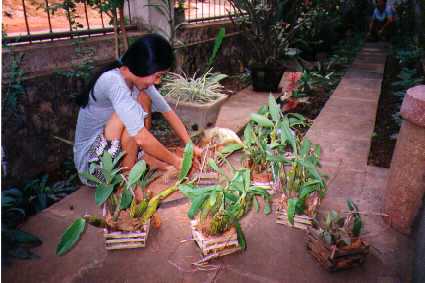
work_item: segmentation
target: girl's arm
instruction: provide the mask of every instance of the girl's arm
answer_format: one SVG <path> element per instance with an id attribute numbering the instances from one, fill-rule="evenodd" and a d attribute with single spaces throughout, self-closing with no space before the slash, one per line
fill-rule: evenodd
<path id="1" fill-rule="evenodd" d="M 177 169 L 180 169 L 181 163 L 181 158 L 172 153 L 163 145 L 144 127 L 143 129 L 139 131 L 135 137 L 134 137 L 137 144 L 142 147 L 143 150 L 147 153 L 158 159 L 167 163 L 173 166 Z"/>
<path id="2" fill-rule="evenodd" d="M 142 106 L 144 110 L 147 114 L 144 119 L 144 126 L 149 130 L 151 129 L 152 125 L 152 100 L 145 92 L 141 91 L 138 97 L 138 101 Z"/>
<path id="3" fill-rule="evenodd" d="M 191 141 L 190 137 L 186 129 L 186 128 L 181 120 L 172 109 L 171 111 L 165 112 L 162 113 L 163 116 L 168 122 L 177 135 L 185 144 Z M 202 152 L 202 151 L 199 147 L 195 146 L 194 147 L 194 151 L 196 156 L 201 156 Z"/>

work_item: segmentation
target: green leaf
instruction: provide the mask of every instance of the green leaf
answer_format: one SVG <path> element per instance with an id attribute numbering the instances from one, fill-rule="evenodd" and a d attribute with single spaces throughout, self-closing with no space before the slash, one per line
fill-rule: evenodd
<path id="1" fill-rule="evenodd" d="M 212 53 L 208 61 L 208 67 L 212 66 L 213 63 L 222 44 L 225 34 L 225 29 L 223 26 L 219 31 L 215 39 L 215 40 Z"/>
<path id="2" fill-rule="evenodd" d="M 107 151 L 105 151 L 101 159 L 102 165 L 102 169 L 103 167 L 106 171 L 111 172 L 113 169 L 113 165 L 112 158 L 111 154 Z"/>
<path id="3" fill-rule="evenodd" d="M 354 211 L 358 212 L 359 210 L 358 211 L 358 207 L 351 199 L 347 199 L 347 205 L 350 211 Z"/>
<path id="4" fill-rule="evenodd" d="M 239 222 L 238 221 L 235 225 L 236 230 L 237 232 L 237 236 L 238 242 L 242 250 L 246 250 L 247 246 L 245 236 L 243 232 Z"/>
<path id="5" fill-rule="evenodd" d="M 257 114 L 262 115 L 266 115 L 268 111 L 268 109 L 267 105 L 262 105 L 257 112 Z"/>
<path id="6" fill-rule="evenodd" d="M 224 170 L 218 167 L 218 166 L 214 160 L 210 158 L 207 161 L 207 162 L 210 167 L 211 168 L 217 172 L 224 176 L 226 176 Z"/>
<path id="7" fill-rule="evenodd" d="M 310 141 L 306 138 L 304 138 L 302 142 L 300 151 L 300 155 L 304 158 L 307 156 L 311 147 L 311 145 Z"/>
<path id="8" fill-rule="evenodd" d="M 192 166 L 193 152 L 193 145 L 190 141 L 189 143 L 187 143 L 185 147 L 184 152 L 181 168 L 179 176 L 179 181 L 183 180 L 186 177 L 190 170 Z"/>
<path id="9" fill-rule="evenodd" d="M 226 155 L 232 154 L 234 152 L 239 150 L 243 148 L 243 145 L 237 144 L 229 144 L 225 146 L 220 150 L 220 152 L 221 154 Z"/>
<path id="10" fill-rule="evenodd" d="M 83 172 L 79 174 L 84 178 L 97 184 L 101 184 L 102 182 L 96 177 L 92 175 L 87 172 Z"/>
<path id="11" fill-rule="evenodd" d="M 288 199 L 288 205 L 287 212 L 288 222 L 292 224 L 293 225 L 294 223 L 295 211 L 298 200 L 297 198 L 290 198 L 292 199 Z"/>
<path id="12" fill-rule="evenodd" d="M 279 107 L 276 102 L 276 99 L 270 94 L 268 99 L 268 103 L 269 111 L 271 115 L 272 119 L 274 122 L 278 122 L 280 120 L 281 116 L 281 111 Z"/>
<path id="13" fill-rule="evenodd" d="M 282 142 L 286 142 L 286 141 L 291 145 L 293 153 L 296 154 L 297 154 L 296 140 L 295 137 L 290 129 L 288 119 L 283 119 L 281 123 L 278 125 L 280 125 L 281 133 L 281 138 Z"/>
<path id="14" fill-rule="evenodd" d="M 131 192 L 126 188 L 124 189 L 123 190 L 121 196 L 120 205 L 120 209 L 127 209 L 130 205 L 133 199 L 133 196 Z"/>
<path id="15" fill-rule="evenodd" d="M 295 214 L 298 214 L 299 215 L 304 213 L 305 205 L 305 200 L 303 199 L 298 198 L 295 206 Z"/>
<path id="16" fill-rule="evenodd" d="M 322 185 L 323 183 L 323 181 L 319 173 L 314 165 L 310 162 L 306 160 L 299 160 L 299 163 L 303 166 L 305 167 L 312 177 L 313 177 L 317 180 L 320 180 Z"/>
<path id="17" fill-rule="evenodd" d="M 264 213 L 265 215 L 269 215 L 271 212 L 271 207 L 269 202 L 266 198 L 264 201 Z"/>
<path id="18" fill-rule="evenodd" d="M 86 222 L 84 218 L 79 218 L 73 222 L 65 231 L 61 238 L 56 250 L 56 254 L 60 256 L 64 254 L 70 250 L 78 241 L 79 240 L 81 235 L 84 231 L 86 226 Z"/>
<path id="19" fill-rule="evenodd" d="M 261 115 L 254 113 L 253 112 L 250 116 L 252 121 L 256 122 L 259 125 L 263 127 L 269 128 L 273 128 L 274 126 L 273 122 L 271 121 L 267 118 Z"/>
<path id="20" fill-rule="evenodd" d="M 34 247 L 38 246 L 42 244 L 42 241 L 37 237 L 31 234 L 18 229 L 12 229 L 14 230 L 6 229 L 2 229 L 2 237 L 13 239 L 13 241 L 19 244 L 23 244 L 28 245 L 32 247 Z"/>
<path id="21" fill-rule="evenodd" d="M 323 233 L 323 237 L 325 241 L 328 245 L 332 245 L 333 243 L 332 235 L 329 232 L 325 231 Z"/>
<path id="22" fill-rule="evenodd" d="M 354 237 L 358 237 L 360 235 L 362 228 L 362 221 L 360 215 L 355 215 L 354 218 L 354 222 L 352 230 L 352 233 Z"/>
<path id="23" fill-rule="evenodd" d="M 315 187 L 311 186 L 306 186 L 304 185 L 301 189 L 299 196 L 300 199 L 305 200 L 312 192 L 316 191 Z"/>
<path id="24" fill-rule="evenodd" d="M 253 196 L 253 204 L 254 208 L 258 214 L 259 211 L 259 204 L 257 199 L 256 196 Z"/>
<path id="25" fill-rule="evenodd" d="M 119 155 L 114 158 L 112 166 L 114 169 L 118 163 L 121 159 L 126 153 L 127 152 L 123 151 L 119 153 Z"/>
<path id="26" fill-rule="evenodd" d="M 286 115 L 291 116 L 300 121 L 301 122 L 305 121 L 305 117 L 302 115 L 298 113 L 289 113 Z"/>
<path id="27" fill-rule="evenodd" d="M 225 191 L 224 194 L 225 199 L 226 199 L 232 202 L 237 202 L 239 198 L 232 193 Z"/>
<path id="28" fill-rule="evenodd" d="M 130 172 L 128 177 L 128 181 L 127 188 L 131 188 L 136 184 L 146 171 L 147 169 L 146 164 L 144 160 L 140 160 L 134 165 Z"/>
<path id="29" fill-rule="evenodd" d="M 188 212 L 188 217 L 191 219 L 193 219 L 199 211 L 207 197 L 208 197 L 208 194 L 202 194 L 197 196 L 192 199 L 192 203 L 191 207 Z"/>
<path id="30" fill-rule="evenodd" d="M 215 204 L 217 200 L 217 192 L 213 191 L 213 193 L 212 191 L 209 197 L 209 201 L 210 207 L 213 207 Z"/>
<path id="31" fill-rule="evenodd" d="M 254 143 L 254 136 L 253 129 L 251 123 L 248 123 L 244 130 L 244 142 L 245 144 L 250 145 L 253 143 Z"/>
<path id="32" fill-rule="evenodd" d="M 266 159 L 267 161 L 283 163 L 285 162 L 289 162 L 289 160 L 287 159 L 282 155 L 277 156 L 273 155 L 267 154 Z"/>
<path id="33" fill-rule="evenodd" d="M 106 201 L 113 191 L 114 189 L 114 185 L 98 184 L 100 185 L 96 186 L 95 197 L 96 205 L 98 205 L 98 206 L 102 204 Z"/>

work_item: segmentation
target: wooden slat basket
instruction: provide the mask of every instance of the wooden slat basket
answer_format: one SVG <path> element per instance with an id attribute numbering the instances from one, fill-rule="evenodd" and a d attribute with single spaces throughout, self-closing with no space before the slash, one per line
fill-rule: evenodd
<path id="1" fill-rule="evenodd" d="M 109 228 L 105 228 L 104 231 L 105 246 L 106 250 L 119 250 L 126 249 L 143 248 L 146 246 L 146 242 L 148 237 L 150 225 L 150 218 L 142 227 L 140 230 L 132 231 L 131 232 L 125 231 L 120 231 L 112 230 Z M 103 215 L 106 216 L 106 209 L 104 205 L 103 210 Z"/>
<path id="2" fill-rule="evenodd" d="M 237 238 L 236 228 L 233 228 L 219 236 L 206 236 L 197 228 L 198 220 L 192 220 L 191 223 L 192 232 L 192 236 L 195 241 L 200 248 L 203 256 L 211 259 L 219 257 L 233 253 L 241 250 Z"/>
<path id="3" fill-rule="evenodd" d="M 305 230 L 312 226 L 312 217 L 310 217 L 306 215 L 295 215 L 294 218 L 294 224 L 289 223 L 287 216 L 287 210 L 283 208 L 279 207 L 276 212 L 276 223 L 286 225 L 291 227 L 300 229 Z"/>
<path id="4" fill-rule="evenodd" d="M 364 263 L 369 252 L 369 245 L 365 241 L 358 239 L 356 243 L 349 247 L 341 249 L 335 246 L 331 246 L 324 241 L 320 236 L 319 230 L 312 228 L 307 229 L 306 242 L 306 247 L 309 252 L 323 267 L 329 271 L 336 271 L 348 269 L 361 265 Z"/>

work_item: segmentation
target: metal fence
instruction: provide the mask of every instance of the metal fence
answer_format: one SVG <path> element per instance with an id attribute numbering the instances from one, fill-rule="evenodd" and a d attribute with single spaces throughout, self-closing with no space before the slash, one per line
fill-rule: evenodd
<path id="1" fill-rule="evenodd" d="M 186 21 L 189 23 L 205 22 L 222 20 L 228 18 L 229 13 L 232 14 L 234 13 L 234 9 L 230 3 L 226 0 L 185 0 L 185 13 Z"/>
<path id="2" fill-rule="evenodd" d="M 27 43 L 49 41 L 84 36 L 88 37 L 98 35 L 113 33 L 113 28 L 110 23 L 110 18 L 104 13 L 89 6 L 85 0 L 77 4 L 73 13 L 63 7 L 55 11 L 51 8 L 58 4 L 58 0 L 21 0 L 19 7 L 14 6 L 8 10 L 5 0 L 3 2 L 3 22 L 7 36 L 3 38 L 3 42 L 7 44 L 15 43 Z M 229 13 L 235 12 L 230 3 L 226 0 L 185 0 L 184 4 L 185 10 L 185 21 L 188 23 L 200 23 L 221 20 L 227 18 Z M 130 0 L 124 0 L 127 19 L 127 30 L 136 30 L 137 26 L 132 23 L 132 12 L 130 6 Z M 12 0 L 8 1 L 12 4 Z"/>
<path id="3" fill-rule="evenodd" d="M 65 39 L 75 37 L 101 35 L 113 32 L 113 28 L 107 15 L 101 11 L 93 8 L 88 5 L 86 0 L 76 4 L 75 9 L 72 13 L 69 8 L 63 7 L 59 9 L 51 9 L 59 2 L 55 0 L 27 0 L 21 0 L 20 7 L 13 7 L 13 11 L 3 11 L 3 22 L 6 34 L 3 38 L 3 42 L 7 44 L 16 43 L 29 43 L 43 41 L 52 41 L 58 39 Z M 129 0 L 125 0 L 125 7 L 128 17 L 126 26 L 127 30 L 134 30 L 138 27 L 132 24 L 131 10 Z M 5 8 L 5 1 L 3 1 L 3 8 Z"/>

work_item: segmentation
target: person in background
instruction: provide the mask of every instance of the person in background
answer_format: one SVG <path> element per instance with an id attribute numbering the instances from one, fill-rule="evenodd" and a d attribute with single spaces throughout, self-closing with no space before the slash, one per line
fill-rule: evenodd
<path id="1" fill-rule="evenodd" d="M 369 27 L 368 39 L 373 41 L 384 40 L 388 40 L 391 36 L 394 30 L 395 18 L 395 12 L 392 6 L 388 5 L 386 0 L 377 0 L 377 6 L 374 10 L 372 16 Z"/>
<path id="2" fill-rule="evenodd" d="M 181 158 L 170 151 L 151 134 L 151 112 L 160 112 L 183 143 L 190 143 L 190 137 L 183 123 L 156 89 L 154 85 L 159 83 L 162 75 L 168 71 L 172 64 L 174 59 L 172 48 L 166 39 L 156 34 L 149 34 L 143 36 L 133 43 L 121 58 L 105 68 L 94 76 L 86 88 L 76 100 L 80 107 L 76 128 L 74 148 L 74 162 L 79 173 L 88 172 L 102 181 L 103 175 L 97 166 L 104 152 L 108 151 L 114 158 L 122 152 L 126 152 L 120 164 L 124 173 L 129 172 L 138 160 L 143 158 L 151 168 L 167 169 L 172 166 L 180 170 Z M 143 196 L 139 187 L 135 192 L 136 200 L 140 200 Z M 203 152 L 196 145 L 193 151 L 197 157 Z M 85 179 L 80 175 L 81 181 L 87 185 L 94 185 Z"/>

